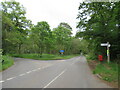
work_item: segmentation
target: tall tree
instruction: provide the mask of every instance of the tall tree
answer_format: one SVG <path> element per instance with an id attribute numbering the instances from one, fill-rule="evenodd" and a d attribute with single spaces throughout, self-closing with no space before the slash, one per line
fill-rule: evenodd
<path id="1" fill-rule="evenodd" d="M 118 24 L 118 20 L 115 18 L 119 15 L 118 14 L 114 14 L 119 10 L 118 5 L 119 2 L 114 3 L 102 2 L 94 2 L 90 3 L 92 2 L 87 3 L 83 2 L 85 3 L 81 3 L 79 7 L 79 12 L 78 17 L 77 17 L 80 21 L 77 26 L 80 30 L 77 34 L 78 37 L 82 37 L 88 41 L 89 41 L 91 47 L 89 48 L 92 49 L 93 49 L 93 53 L 99 53 L 103 52 L 102 53 L 106 52 L 104 48 L 100 46 L 100 42 L 101 43 L 111 42 L 109 43 L 113 46 L 111 46 L 111 57 L 112 57 L 116 58 L 118 53 L 116 51 L 114 45 L 115 47 L 117 43 L 115 42 L 118 42 L 118 28 L 117 30 Z"/>
<path id="2" fill-rule="evenodd" d="M 58 27 L 53 29 L 53 33 L 54 33 L 57 47 L 56 51 L 57 50 L 58 51 L 63 49 L 64 50 L 67 52 L 67 48 L 68 49 L 71 38 L 71 34 L 72 34 L 71 30 L 65 27 L 60 24 Z"/>
<path id="3" fill-rule="evenodd" d="M 2 36 L 2 40 L 3 52 L 4 54 L 10 51 L 12 51 L 11 49 L 15 47 L 16 46 L 18 47 L 18 51 L 20 52 L 20 49 L 23 43 L 22 41 L 25 41 L 21 39 L 23 37 L 25 38 L 27 36 L 28 32 L 25 30 L 30 29 L 31 23 L 31 21 L 26 19 L 25 15 L 26 13 L 26 12 L 23 6 L 19 4 L 21 3 L 14 1 L 4 1 L 6 2 L 1 2 L 2 10 L 2 22 L 3 20 L 2 27 L 2 31 L 3 29 L 2 34 L 3 34 Z M 13 31 L 16 37 L 17 36 L 16 34 L 19 34 L 17 35 L 21 38 L 19 38 L 15 37 L 17 38 L 16 40 L 20 39 L 19 40 L 18 42 L 20 43 L 16 43 L 17 45 L 14 46 L 13 41 L 15 40 L 10 40 L 14 37 L 9 38 L 9 35 L 13 35 L 12 34 Z"/>
<path id="4" fill-rule="evenodd" d="M 49 37 L 50 39 L 51 32 L 49 24 L 45 21 L 41 21 L 43 22 L 38 22 L 37 25 L 34 26 L 32 30 L 31 37 L 33 41 L 39 48 L 40 57 L 41 55 L 42 57 L 42 53 L 43 53 L 46 46 L 49 42 Z"/>

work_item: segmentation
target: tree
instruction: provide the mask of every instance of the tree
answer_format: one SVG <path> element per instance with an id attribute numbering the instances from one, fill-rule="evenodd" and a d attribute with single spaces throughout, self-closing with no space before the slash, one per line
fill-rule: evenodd
<path id="1" fill-rule="evenodd" d="M 61 22 L 59 26 L 72 30 L 72 28 L 68 23 L 62 22 Z"/>
<path id="2" fill-rule="evenodd" d="M 101 43 L 111 42 L 109 43 L 112 45 L 111 48 L 111 56 L 112 58 L 116 58 L 118 53 L 117 52 L 116 53 L 117 47 L 115 51 L 115 47 L 112 47 L 115 46 L 116 46 L 118 41 L 118 28 L 117 30 L 119 23 L 118 25 L 118 20 L 115 18 L 119 16 L 120 15 L 116 14 L 118 10 L 119 10 L 118 5 L 119 2 L 113 3 L 103 2 L 99 2 L 95 3 L 95 2 L 90 3 L 92 2 L 87 3 L 83 2 L 85 3 L 81 3 L 79 7 L 79 13 L 77 18 L 80 20 L 77 26 L 80 30 L 76 35 L 76 36 L 81 37 L 84 39 L 86 39 L 90 44 L 90 49 L 94 50 L 93 51 L 93 53 L 103 53 L 107 51 L 101 47 L 100 44 Z M 89 19 L 88 17 L 89 14 Z"/>
<path id="3" fill-rule="evenodd" d="M 37 25 L 35 25 L 32 29 L 31 37 L 33 41 L 39 48 L 39 51 L 41 57 L 43 52 L 44 52 L 46 45 L 49 46 L 46 44 L 49 44 L 49 40 L 51 33 L 50 27 L 48 23 L 45 21 L 41 21 L 43 22 L 38 22 Z"/>
<path id="4" fill-rule="evenodd" d="M 23 33 L 21 33 L 18 31 L 10 31 L 12 32 L 7 32 L 7 38 L 6 36 L 5 41 L 7 41 L 9 45 L 9 46 L 6 47 L 7 52 L 12 53 L 19 53 L 20 54 L 21 53 L 21 49 L 22 45 L 26 40 L 26 39 Z M 13 49 L 13 47 L 14 47 L 14 48 Z M 9 52 L 9 50 L 10 50 L 10 51 Z"/>
<path id="5" fill-rule="evenodd" d="M 30 33 L 26 30 L 30 29 L 31 25 L 32 25 L 30 20 L 27 20 L 25 16 L 26 12 L 23 6 L 19 4 L 21 3 L 14 1 L 4 1 L 6 2 L 1 2 L 2 10 L 2 22 L 3 20 L 2 27 L 2 35 L 3 33 L 2 38 L 3 54 L 8 53 L 10 51 L 12 51 L 12 47 L 14 50 L 14 43 L 13 45 L 14 40 L 10 40 L 14 37 L 9 38 L 9 34 L 11 37 L 11 35 L 15 37 L 13 38 L 18 38 L 15 40 L 19 40 L 16 42 L 20 42 L 15 44 L 18 44 L 16 45 L 19 49 L 17 49 L 20 54 L 20 49 L 23 43 L 24 39 L 23 41 L 22 39 L 26 38 L 28 33 Z M 20 36 L 19 38 L 16 36 Z"/>
<path id="6" fill-rule="evenodd" d="M 3 11 L 5 16 L 9 18 L 12 22 L 14 24 L 15 28 L 16 29 L 21 32 L 25 32 L 24 31 L 27 27 L 25 26 L 29 25 L 27 23 L 29 22 L 26 18 L 25 16 L 26 12 L 24 7 L 22 5 L 21 6 L 19 2 L 13 1 L 4 1 L 6 2 L 1 2 L 2 7 L 2 11 Z M 10 29 L 8 30 L 10 30 L 14 29 L 12 28 Z"/>
<path id="7" fill-rule="evenodd" d="M 63 50 L 65 50 L 65 53 L 67 53 L 71 39 L 71 34 L 72 34 L 70 29 L 66 28 L 62 26 L 61 27 L 61 23 L 58 27 L 53 29 L 53 33 L 55 36 L 55 38 L 56 42 L 55 40 L 56 44 L 56 51 Z"/>

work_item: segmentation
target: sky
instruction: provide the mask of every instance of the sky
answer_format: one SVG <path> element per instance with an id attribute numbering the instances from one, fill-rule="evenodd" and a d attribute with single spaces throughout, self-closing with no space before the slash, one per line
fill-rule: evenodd
<path id="1" fill-rule="evenodd" d="M 76 27 L 78 20 L 76 19 L 78 12 L 78 8 L 81 1 L 82 3 L 82 0 L 14 0 L 19 2 L 25 7 L 26 11 L 26 15 L 27 19 L 33 20 L 32 21 L 32 23 L 36 25 L 37 23 L 38 22 L 43 21 L 47 21 L 50 26 L 51 29 L 56 28 L 61 22 L 65 22 L 69 24 L 72 27 L 73 31 L 72 30 L 74 36 L 77 30 Z M 8 1 L 10 0 L 6 0 Z"/>

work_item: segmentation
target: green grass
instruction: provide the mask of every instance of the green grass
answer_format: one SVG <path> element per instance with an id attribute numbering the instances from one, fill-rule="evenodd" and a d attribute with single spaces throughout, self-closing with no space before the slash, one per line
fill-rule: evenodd
<path id="1" fill-rule="evenodd" d="M 109 64 L 105 63 L 99 64 L 96 66 L 95 70 L 93 70 L 94 75 L 95 74 L 98 74 L 102 76 L 102 79 L 110 82 L 118 82 L 118 65 L 116 63 L 112 62 Z"/>
<path id="2" fill-rule="evenodd" d="M 97 57 L 91 54 L 86 54 L 88 55 L 85 55 L 87 60 L 96 60 Z"/>
<path id="3" fill-rule="evenodd" d="M 3 65 L 0 61 L 0 71 L 4 70 L 8 68 L 14 64 L 14 62 L 12 58 L 8 56 L 2 56 L 2 57 L 4 61 Z"/>
<path id="4" fill-rule="evenodd" d="M 43 54 L 41 58 L 40 55 L 36 54 L 12 54 L 14 55 L 10 55 L 14 57 L 26 58 L 30 59 L 43 60 L 54 60 L 67 59 L 68 59 L 79 55 L 59 55 L 47 54 Z"/>

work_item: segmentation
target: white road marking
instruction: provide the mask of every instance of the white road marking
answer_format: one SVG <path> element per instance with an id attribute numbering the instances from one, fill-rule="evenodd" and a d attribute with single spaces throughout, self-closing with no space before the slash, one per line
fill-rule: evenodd
<path id="1" fill-rule="evenodd" d="M 27 71 L 29 72 L 25 72 L 28 74 L 32 72 L 33 71 Z"/>
<path id="2" fill-rule="evenodd" d="M 35 70 L 35 69 L 31 71 L 33 72 L 37 70 Z"/>
<path id="3" fill-rule="evenodd" d="M 65 60 L 59 60 L 62 61 L 67 61 Z"/>
<path id="4" fill-rule="evenodd" d="M 42 68 L 37 68 L 40 69 Z"/>
<path id="5" fill-rule="evenodd" d="M 6 81 L 0 81 L 0 83 L 4 82 Z"/>
<path id="6" fill-rule="evenodd" d="M 56 77 L 49 83 L 45 86 L 42 88 L 46 88 L 58 78 L 64 73 L 65 73 L 66 69 L 63 71 Z"/>
<path id="7" fill-rule="evenodd" d="M 49 66 L 41 67 L 41 69 L 42 69 L 46 68 L 50 66 L 53 66 L 51 65 L 47 65 Z"/>
<path id="8" fill-rule="evenodd" d="M 0 83 L 10 80 L 11 80 L 17 77 L 23 76 L 32 72 L 40 70 L 48 67 L 51 66 L 50 64 L 49 66 L 47 66 L 40 68 L 35 69 L 27 72 L 14 77 L 9 78 L 4 81 L 0 81 Z"/>
<path id="9" fill-rule="evenodd" d="M 5 80 L 11 80 L 15 78 L 16 77 L 12 77 L 7 79 Z"/>
<path id="10" fill-rule="evenodd" d="M 31 72 L 38 71 L 38 69 L 33 69 L 35 70 L 31 70 L 33 71 Z"/>
<path id="11" fill-rule="evenodd" d="M 20 76 L 24 76 L 26 74 L 24 73 L 22 74 L 18 75 Z"/>

